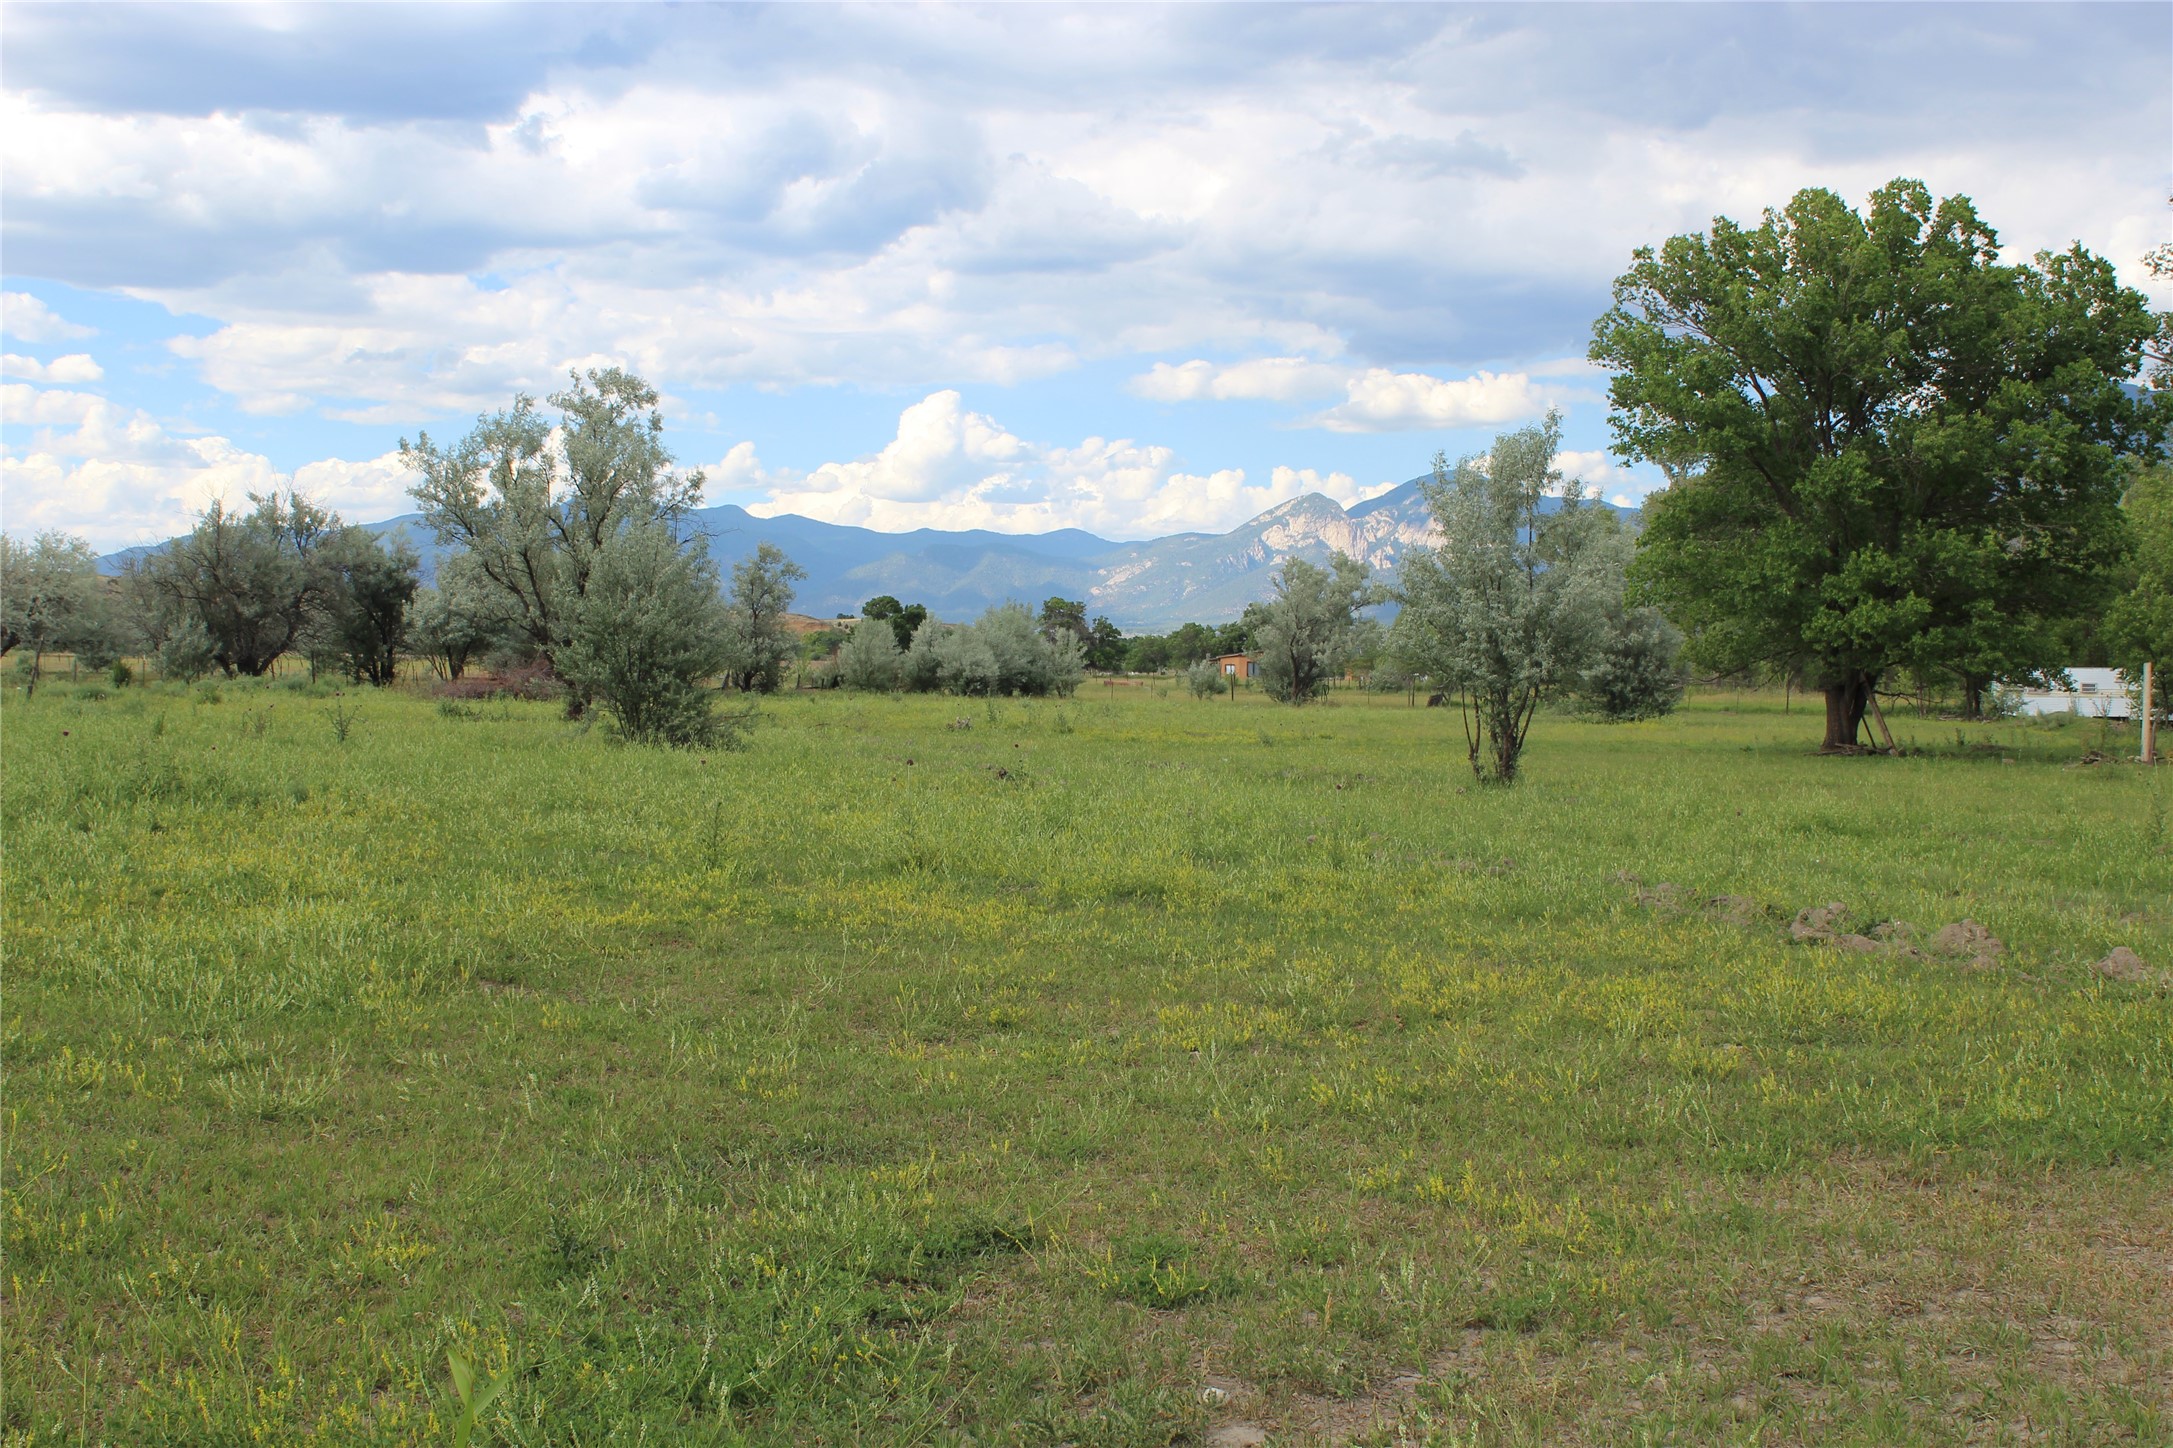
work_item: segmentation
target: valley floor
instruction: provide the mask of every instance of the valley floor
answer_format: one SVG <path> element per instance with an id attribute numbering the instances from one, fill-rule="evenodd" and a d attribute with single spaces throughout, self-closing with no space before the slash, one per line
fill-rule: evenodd
<path id="1" fill-rule="evenodd" d="M 448 1350 L 512 1378 L 486 1429 L 498 1443 L 2162 1443 L 2173 1437 L 2173 989 L 2173 770 L 2075 762 L 2133 744 L 2090 724 L 1965 726 L 1895 716 L 1908 758 L 1816 758 L 1817 701 L 1707 693 L 1667 721 L 1618 727 L 1542 718 L 1522 784 L 1503 792 L 1472 784 L 1454 713 L 1353 693 L 1304 711 L 1089 684 L 1076 702 L 783 696 L 740 753 L 642 752 L 550 707 L 264 686 L 43 692 L 0 708 L 5 844 L 5 1334 L 0 1393 L 7 1442 L 448 1442 Z M 1832 901 L 1872 949 L 1790 939 L 1797 911 Z M 1932 933 L 1967 918 L 2004 944 L 1940 953 Z M 2144 963 L 2125 980 L 2092 968 L 2118 946 Z"/>

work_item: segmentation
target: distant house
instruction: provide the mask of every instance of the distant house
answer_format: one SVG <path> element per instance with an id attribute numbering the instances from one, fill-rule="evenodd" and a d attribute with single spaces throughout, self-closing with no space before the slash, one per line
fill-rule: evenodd
<path id="1" fill-rule="evenodd" d="M 2015 712 L 2022 715 L 2074 714 L 2093 718 L 2126 719 L 2131 717 L 2131 701 L 2123 671 L 2107 668 L 2073 668 L 2064 671 L 2073 684 L 2071 688 L 2009 687 L 2004 694 L 2015 703 Z"/>
<path id="2" fill-rule="evenodd" d="M 1217 662 L 1222 675 L 1246 679 L 1257 676 L 1257 659 L 1255 655 L 1244 653 L 1220 655 Z"/>

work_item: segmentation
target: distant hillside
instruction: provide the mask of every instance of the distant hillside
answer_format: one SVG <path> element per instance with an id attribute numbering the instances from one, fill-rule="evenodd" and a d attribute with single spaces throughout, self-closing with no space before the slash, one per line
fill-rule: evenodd
<path id="1" fill-rule="evenodd" d="M 690 515 L 723 570 L 751 555 L 763 541 L 775 544 L 809 573 L 795 599 L 795 610 L 818 618 L 857 613 L 866 599 L 884 594 L 927 605 L 940 618 L 967 619 L 1000 602 L 1017 601 L 1036 607 L 1050 595 L 1085 599 L 1091 614 L 1106 616 L 1129 634 L 1163 632 L 1189 621 L 1216 623 L 1237 618 L 1248 604 L 1268 597 L 1272 572 L 1287 557 L 1322 563 L 1339 550 L 1392 574 L 1409 548 L 1429 541 L 1432 520 L 1414 479 L 1348 511 L 1321 494 L 1307 494 L 1279 505 L 1225 534 L 1187 533 L 1141 542 L 1116 542 L 1074 529 L 1026 535 L 927 529 L 892 534 L 787 515 L 763 518 L 728 503 Z M 426 581 L 433 576 L 441 550 L 415 514 L 362 525 L 379 534 L 403 534 L 422 557 Z M 141 547 L 106 556 L 100 566 L 109 573 L 156 548 Z"/>

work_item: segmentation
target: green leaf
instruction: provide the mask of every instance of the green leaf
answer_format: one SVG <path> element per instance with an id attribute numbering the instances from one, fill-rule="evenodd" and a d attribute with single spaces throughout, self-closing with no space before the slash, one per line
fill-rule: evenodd
<path id="1" fill-rule="evenodd" d="M 469 1407 L 472 1415 L 473 1385 L 473 1374 L 469 1363 L 457 1353 L 448 1351 L 447 1356 L 448 1365 L 459 1399 L 465 1407 Z"/>

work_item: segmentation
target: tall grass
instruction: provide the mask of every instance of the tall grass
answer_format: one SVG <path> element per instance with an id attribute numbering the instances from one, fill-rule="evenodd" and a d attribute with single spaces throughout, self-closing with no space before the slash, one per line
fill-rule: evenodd
<path id="1" fill-rule="evenodd" d="M 1289 1440 L 1956 1441 L 2012 1423 L 2053 1441 L 2173 1432 L 2164 1245 L 2173 1239 L 2173 1012 L 2165 993 L 2090 970 L 2116 944 L 2173 967 L 2173 863 L 2154 777 L 2123 764 L 2076 768 L 2087 730 L 1896 722 L 1909 758 L 1816 759 L 1814 720 L 1758 696 L 1706 696 L 1670 720 L 1615 727 L 1543 719 L 1515 791 L 1474 790 L 1443 712 L 1356 694 L 1305 710 L 1147 695 L 986 706 L 961 730 L 956 700 L 815 694 L 779 699 L 740 753 L 647 752 L 568 725 L 547 702 L 450 713 L 399 692 L 341 697 L 342 739 L 306 692 L 228 684 L 0 703 L 6 869 L 4 1422 L 11 1441 L 446 1442 L 446 1354 L 506 1385 L 475 1431 L 509 1441 L 1168 1443 L 1247 1416 Z M 1997 968 L 1790 943 L 1792 913 L 1836 899 L 1869 923 L 1981 921 L 2009 947 Z M 1739 925 L 1696 905 L 1739 896 Z"/>

